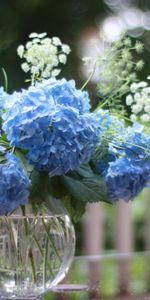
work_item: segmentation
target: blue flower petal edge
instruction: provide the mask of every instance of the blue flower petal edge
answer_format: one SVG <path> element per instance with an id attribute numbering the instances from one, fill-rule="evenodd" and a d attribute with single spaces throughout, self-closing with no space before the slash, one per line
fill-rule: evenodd
<path id="1" fill-rule="evenodd" d="M 19 160 L 15 155 L 11 154 L 7 154 L 6 157 L 7 160 L 4 164 L 0 164 L 0 215 L 5 215 L 11 212 L 17 207 L 20 205 L 24 205 L 27 203 L 29 194 L 30 181 L 27 175 L 23 169 Z"/>

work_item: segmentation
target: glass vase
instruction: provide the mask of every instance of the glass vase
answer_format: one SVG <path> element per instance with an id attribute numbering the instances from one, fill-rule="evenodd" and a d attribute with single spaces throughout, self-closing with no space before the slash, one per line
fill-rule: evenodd
<path id="1" fill-rule="evenodd" d="M 59 283 L 65 276 L 71 264 L 74 255 L 75 243 L 75 235 L 73 226 L 67 213 L 59 200 L 52 199 L 50 209 L 43 212 L 33 213 L 31 208 L 26 208 L 26 211 L 17 210 L 16 212 L 6 217 L 0 217 L 0 296 L 9 299 L 33 299 L 47 291 Z"/>

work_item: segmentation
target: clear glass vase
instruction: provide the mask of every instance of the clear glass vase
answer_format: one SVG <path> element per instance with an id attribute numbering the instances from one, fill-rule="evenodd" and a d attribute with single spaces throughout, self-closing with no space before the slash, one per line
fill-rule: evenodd
<path id="1" fill-rule="evenodd" d="M 43 213 L 33 214 L 30 208 L 26 209 L 26 213 L 22 214 L 21 210 L 17 211 L 9 216 L 5 217 L 0 217 L 0 296 L 9 299 L 33 299 L 47 291 L 59 283 L 65 276 L 71 264 L 74 255 L 75 243 L 75 235 L 73 226 L 68 215 L 59 200 L 53 199 L 51 202 L 51 208 Z"/>

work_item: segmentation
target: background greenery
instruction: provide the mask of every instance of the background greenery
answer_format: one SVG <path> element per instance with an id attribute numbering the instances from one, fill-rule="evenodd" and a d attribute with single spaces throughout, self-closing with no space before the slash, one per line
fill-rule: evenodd
<path id="1" fill-rule="evenodd" d="M 1 70 L 2 66 L 6 70 L 9 80 L 9 92 L 15 89 L 19 89 L 25 85 L 25 74 L 21 71 L 20 64 L 20 60 L 16 53 L 17 46 L 22 43 L 25 44 L 28 39 L 29 32 L 47 32 L 49 37 L 52 36 L 59 36 L 63 42 L 69 44 L 71 47 L 72 51 L 69 57 L 67 67 L 64 67 L 63 73 L 62 75 L 69 79 L 73 77 L 76 81 L 79 88 L 82 84 L 82 80 L 79 67 L 80 63 L 80 59 L 78 55 L 78 43 L 81 36 L 87 27 L 88 28 L 97 29 L 105 18 L 116 13 L 116 8 L 114 9 L 113 3 L 120 3 L 115 0 L 92 0 L 12 0 L 1 0 L 0 3 L 0 85 L 4 85 L 4 78 Z M 140 199 L 136 203 L 133 209 L 133 213 L 135 221 L 135 242 L 137 250 L 142 250 L 144 247 L 144 216 L 146 208 L 146 202 Z M 106 248 L 110 250 L 113 246 L 113 239 L 112 232 L 110 229 L 114 222 L 115 207 L 106 205 Z M 141 74 L 141 79 L 149 74 L 150 62 L 149 56 L 150 42 L 149 44 L 150 34 L 148 30 L 146 30 L 143 35 L 138 37 L 146 44 L 146 48 L 144 52 L 145 67 Z M 144 11 L 150 10 L 150 0 L 128 0 L 122 2 L 136 7 Z M 82 254 L 82 235 L 81 224 L 76 225 L 76 229 L 80 234 L 77 241 L 78 249 L 77 254 Z M 96 94 L 91 84 L 91 96 L 94 98 Z"/>
<path id="2" fill-rule="evenodd" d="M 79 38 L 80 38 L 85 29 L 90 28 L 93 30 L 98 28 L 104 19 L 110 15 L 117 14 L 114 10 L 115 6 L 111 5 L 114 3 L 125 3 L 133 6 L 133 5 L 145 11 L 150 9 L 150 0 L 129 0 L 125 1 L 109 0 L 42 0 L 0 0 L 0 67 L 4 67 L 9 77 L 9 84 L 10 90 L 15 88 L 17 89 L 23 86 L 25 76 L 20 68 L 20 61 L 16 54 L 16 49 L 18 45 L 27 41 L 29 33 L 34 32 L 47 32 L 49 36 L 59 36 L 64 43 L 68 43 L 71 47 L 72 51 L 69 57 L 68 65 L 63 74 L 68 78 L 75 78 L 79 87 L 81 84 L 81 80 L 79 66 L 80 59 L 79 59 L 77 50 Z M 149 57 L 149 51 L 145 51 L 144 55 L 144 59 L 146 63 L 146 67 L 143 72 L 142 76 L 148 73 L 150 64 Z M 149 32 L 145 32 L 141 39 L 149 40 Z M 3 84 L 3 78 L 1 73 L 0 79 L 0 83 Z"/>

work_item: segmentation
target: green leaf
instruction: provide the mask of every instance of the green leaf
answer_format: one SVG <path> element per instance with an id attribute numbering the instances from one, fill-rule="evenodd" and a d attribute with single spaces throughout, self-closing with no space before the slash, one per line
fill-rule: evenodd
<path id="1" fill-rule="evenodd" d="M 27 173 L 31 173 L 33 170 L 33 166 L 29 164 L 27 160 L 25 155 L 19 150 L 15 148 L 14 153 L 18 158 L 20 158 L 21 161 L 23 166 Z"/>
<path id="2" fill-rule="evenodd" d="M 72 220 L 72 221 L 76 222 L 79 221 L 79 220 L 85 212 L 86 202 L 80 202 L 75 199 L 72 197 L 66 197 L 62 199 L 63 203 L 67 210 Z"/>
<path id="3" fill-rule="evenodd" d="M 30 202 L 31 202 L 33 207 L 41 206 L 42 203 L 44 203 L 46 198 L 47 198 L 48 190 L 48 173 L 43 172 L 39 172 L 35 170 L 31 173 L 31 180 L 32 184 L 30 188 Z"/>
<path id="4" fill-rule="evenodd" d="M 3 163 L 7 162 L 6 161 L 6 158 L 2 155 L 0 157 L 0 164 Z"/>
<path id="5" fill-rule="evenodd" d="M 63 183 L 62 178 L 61 176 L 53 176 L 55 177 L 51 177 L 49 178 L 48 187 L 48 191 L 52 196 L 60 199 L 65 196 L 66 196 L 68 192 L 66 188 Z"/>
<path id="6" fill-rule="evenodd" d="M 89 178 L 93 176 L 93 172 L 89 165 L 87 164 L 83 164 L 83 165 L 79 167 L 81 168 L 76 169 L 76 172 L 82 177 L 88 177 L 86 178 L 90 177 Z"/>
<path id="7" fill-rule="evenodd" d="M 83 178 L 79 180 L 68 176 L 63 176 L 63 180 L 66 187 L 72 196 L 74 198 L 79 201 L 88 202 L 97 202 L 101 201 L 108 202 L 107 197 L 107 191 L 106 184 L 103 179 L 103 178 L 95 174 L 93 172 L 91 177 L 83 177 Z"/>
<path id="8" fill-rule="evenodd" d="M 8 143 L 6 132 L 5 134 L 4 132 L 0 138 L 0 140 L 4 141 Z"/>
<path id="9" fill-rule="evenodd" d="M 6 148 L 11 148 L 9 142 L 8 143 L 7 138 L 5 134 L 3 134 L 0 138 L 0 145 L 5 147 Z"/>

